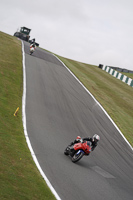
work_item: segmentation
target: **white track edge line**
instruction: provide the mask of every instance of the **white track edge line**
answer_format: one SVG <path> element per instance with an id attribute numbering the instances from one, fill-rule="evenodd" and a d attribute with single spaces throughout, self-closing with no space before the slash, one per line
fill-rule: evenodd
<path id="1" fill-rule="evenodd" d="M 89 94 L 95 101 L 97 103 L 107 116 L 118 131 L 123 138 L 127 143 L 133 152 L 133 147 L 131 145 L 125 137 L 118 127 L 109 115 L 102 106 L 95 98 L 89 91 L 80 81 L 72 72 L 58 57 L 53 54 L 64 66 L 73 76 L 81 85 L 87 92 L 88 94 L 89 92 Z"/>
<path id="2" fill-rule="evenodd" d="M 22 43 L 22 57 L 23 61 L 22 59 L 23 67 L 23 89 L 22 104 L 22 117 L 23 123 L 24 133 L 26 140 L 27 143 L 33 159 L 37 167 L 40 172 L 40 173 L 46 182 L 46 183 L 50 189 L 51 191 L 54 195 L 57 200 L 61 200 L 61 199 L 55 190 L 46 176 L 41 168 L 41 167 L 32 148 L 28 135 L 26 123 L 26 110 L 25 112 L 26 104 L 26 77 L 25 62 L 25 57 L 24 46 L 23 41 L 21 41 Z"/>

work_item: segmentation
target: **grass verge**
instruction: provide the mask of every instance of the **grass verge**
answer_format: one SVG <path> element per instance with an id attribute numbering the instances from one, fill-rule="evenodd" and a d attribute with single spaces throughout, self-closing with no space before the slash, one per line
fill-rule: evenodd
<path id="1" fill-rule="evenodd" d="M 21 42 L 14 37 L 8 35 L 4 33 L 0 32 L 0 95 L 0 151 L 0 158 L 1 162 L 0 167 L 0 199 L 3 200 L 38 200 L 43 200 L 45 199 L 52 200 L 56 198 L 53 195 L 40 174 L 34 163 L 30 153 L 24 136 L 22 120 L 22 102 L 23 82 L 22 59 Z M 14 113 L 18 106 L 20 108 L 17 116 L 14 118 Z"/>
<path id="2" fill-rule="evenodd" d="M 0 157 L 1 161 L 0 170 L 0 199 L 3 200 L 38 200 L 42 200 L 46 199 L 51 200 L 55 199 L 55 198 L 46 184 L 36 167 L 30 153 L 24 136 L 22 120 L 22 102 L 23 82 L 22 61 L 21 42 L 14 38 L 4 33 L 0 32 L 0 100 L 0 119 L 1 123 L 0 128 Z M 58 56 L 89 90 L 102 105 L 120 129 L 131 144 L 133 146 L 133 132 L 132 134 L 133 126 L 133 88 L 109 75 L 109 74 L 95 66 L 90 65 L 78 62 Z M 17 107 L 20 107 L 18 114 L 15 118 L 13 115 Z"/>
<path id="3" fill-rule="evenodd" d="M 107 112 L 116 124 L 127 139 L 132 146 L 133 146 L 133 88 L 131 87 L 119 80 L 110 75 L 96 66 L 87 64 L 64 58 L 60 56 L 56 55 L 59 59 L 63 61 L 63 62 L 77 77 L 93 95 L 103 107 Z"/>

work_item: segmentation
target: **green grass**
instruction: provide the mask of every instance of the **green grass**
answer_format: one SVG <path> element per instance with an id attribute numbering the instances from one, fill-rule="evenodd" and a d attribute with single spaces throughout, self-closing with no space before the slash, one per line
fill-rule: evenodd
<path id="1" fill-rule="evenodd" d="M 93 95 L 99 102 L 104 108 L 116 124 L 127 139 L 133 147 L 133 88 L 131 87 L 119 80 L 110 75 L 96 66 L 91 65 L 82 63 L 68 59 L 64 58 L 60 56 L 57 55 L 66 65 L 78 78 Z"/>
<path id="2" fill-rule="evenodd" d="M 34 163 L 28 148 L 24 135 L 22 121 L 22 103 L 23 81 L 22 61 L 21 42 L 15 38 L 4 33 L 0 32 L 0 103 L 0 157 L 1 161 L 0 168 L 0 200 L 42 200 L 46 199 L 51 200 L 56 199 L 53 195 L 40 174 Z M 130 143 L 133 145 L 133 100 L 133 88 L 118 80 L 96 66 L 94 66 L 78 62 L 58 56 L 71 70 L 88 89 L 102 105 L 118 126 Z M 18 106 L 20 108 L 17 117 L 13 115 Z"/>
<path id="3" fill-rule="evenodd" d="M 8 35 L 4 33 L 0 32 L 0 123 L 0 158 L 1 162 L 0 167 L 0 200 L 39 200 L 43 200 L 45 199 L 52 200 L 56 198 L 53 195 L 40 174 L 34 163 L 28 148 L 24 135 L 22 120 L 22 102 L 23 82 L 22 59 L 21 42 L 14 37 Z M 20 108 L 17 116 L 14 118 L 14 113 L 18 106 Z"/>

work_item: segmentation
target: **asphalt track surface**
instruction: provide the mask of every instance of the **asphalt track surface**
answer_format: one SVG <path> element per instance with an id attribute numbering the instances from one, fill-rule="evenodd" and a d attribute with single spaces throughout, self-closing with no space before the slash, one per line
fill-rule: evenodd
<path id="1" fill-rule="evenodd" d="M 133 200 L 133 153 L 131 149 L 111 122 L 102 110 L 94 100 L 79 83 L 57 59 L 51 54 L 38 48 L 36 50 L 32 56 L 29 55 L 29 44 L 24 41 L 26 73 L 26 116 L 27 130 L 31 144 L 41 167 L 47 177 L 62 200 L 127 200 Z M 94 152 L 91 153 L 90 156 L 85 156 L 76 164 L 72 163 L 70 157 L 64 155 L 64 150 L 69 143 L 75 139 L 77 135 L 84 137 L 91 136 L 96 133 L 100 134 L 101 139 Z"/>

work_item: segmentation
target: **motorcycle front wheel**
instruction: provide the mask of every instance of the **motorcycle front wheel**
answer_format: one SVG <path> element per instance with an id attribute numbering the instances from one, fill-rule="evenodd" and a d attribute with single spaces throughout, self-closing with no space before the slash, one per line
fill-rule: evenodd
<path id="1" fill-rule="evenodd" d="M 81 151 L 78 155 L 77 153 L 77 151 L 72 158 L 72 162 L 74 162 L 74 163 L 78 161 L 83 157 L 84 153 L 82 152 Z"/>

